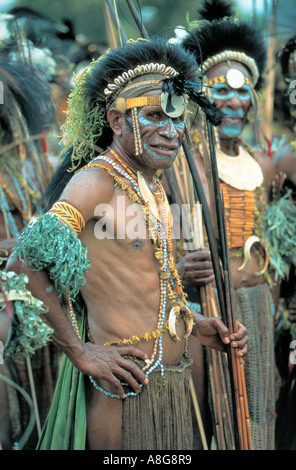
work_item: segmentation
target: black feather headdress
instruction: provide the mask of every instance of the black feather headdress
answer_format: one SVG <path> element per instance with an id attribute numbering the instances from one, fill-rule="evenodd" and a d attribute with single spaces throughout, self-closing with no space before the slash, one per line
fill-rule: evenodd
<path id="1" fill-rule="evenodd" d="M 189 99 L 200 105 L 203 111 L 213 119 L 213 124 L 218 121 L 214 113 L 217 112 L 219 122 L 220 111 L 212 105 L 212 103 L 203 96 L 198 89 L 202 84 L 195 56 L 178 44 L 169 44 L 159 38 L 152 38 L 148 40 L 133 41 L 111 50 L 94 63 L 79 76 L 74 90 L 70 97 L 68 109 L 68 114 L 64 129 L 69 138 L 70 144 L 79 149 L 79 155 L 89 159 L 92 152 L 85 142 L 92 143 L 105 150 L 112 141 L 112 131 L 107 121 L 107 104 L 105 90 L 108 85 L 113 83 L 116 78 L 131 69 L 135 69 L 138 65 L 153 63 L 164 64 L 175 69 L 178 75 L 164 85 L 171 95 L 176 94 L 182 95 L 188 94 Z M 178 81 L 177 77 L 182 77 Z"/>
<path id="2" fill-rule="evenodd" d="M 199 106 L 205 114 L 208 120 L 215 126 L 220 125 L 224 116 L 224 113 L 218 109 L 215 103 L 211 103 L 203 91 L 200 91 L 201 84 L 196 83 L 188 80 L 185 80 L 184 76 L 180 75 L 172 79 L 164 79 L 163 84 L 162 91 L 168 94 L 170 98 L 175 95 L 179 96 L 183 95 L 187 95 L 188 99 L 192 102 Z"/>
<path id="3" fill-rule="evenodd" d="M 200 18 L 204 19 L 202 20 L 212 21 L 216 19 L 219 20 L 228 17 L 233 17 L 234 13 L 232 4 L 226 1 L 222 0 L 208 0 L 203 3 L 200 8 L 199 11 Z"/>
<path id="4" fill-rule="evenodd" d="M 254 90 L 262 89 L 263 81 L 262 75 L 265 69 L 267 57 L 266 45 L 260 32 L 254 26 L 235 18 L 232 4 L 224 0 L 204 0 L 199 10 L 198 10 L 200 25 L 191 31 L 182 41 L 182 45 L 188 50 L 194 53 L 199 63 L 204 63 L 207 59 L 227 50 L 242 52 L 255 61 L 259 72 L 259 78 Z"/>

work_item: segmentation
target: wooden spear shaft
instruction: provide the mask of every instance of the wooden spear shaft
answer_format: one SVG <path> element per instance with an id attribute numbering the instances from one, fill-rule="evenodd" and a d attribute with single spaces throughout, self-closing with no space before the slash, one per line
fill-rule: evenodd
<path id="1" fill-rule="evenodd" d="M 117 25 L 122 42 L 125 44 L 128 42 L 128 39 L 123 27 L 116 13 L 113 5 L 111 1 L 112 0 L 105 0 L 105 3 L 115 24 Z"/>
<path id="2" fill-rule="evenodd" d="M 225 429 L 225 433 L 227 436 L 228 449 L 234 450 L 235 448 L 234 438 L 232 430 L 231 417 L 227 395 L 227 390 L 223 370 L 223 366 L 221 356 L 219 353 L 217 353 L 219 368 L 217 369 L 221 371 L 220 380 L 222 392 L 221 393 L 224 399 L 224 404 L 223 408 L 225 411 L 225 423 L 226 421 Z M 217 307 L 213 290 L 212 285 L 206 286 L 209 291 L 209 297 L 211 301 L 212 309 L 212 315 L 217 318 L 219 317 L 219 313 Z"/>
<path id="3" fill-rule="evenodd" d="M 220 384 L 218 378 L 218 372 L 215 351 L 211 350 L 209 352 L 209 358 L 212 369 L 212 377 L 213 381 L 212 386 L 212 393 L 215 416 L 218 446 L 219 450 L 226 450 L 224 435 L 223 430 L 223 421 L 222 414 L 221 401 Z M 209 299 L 206 290 L 206 286 L 201 286 L 200 291 L 203 315 L 207 317 L 211 317 L 211 309 L 209 303 Z"/>
<path id="4" fill-rule="evenodd" d="M 133 2 L 130 0 L 126 0 L 132 14 L 135 20 L 141 34 L 144 38 L 148 39 L 148 34 L 143 23 L 143 22 L 134 6 Z"/>
<path id="5" fill-rule="evenodd" d="M 210 353 L 213 370 L 214 385 L 215 389 L 217 416 L 219 424 L 218 433 L 219 450 L 227 449 L 228 450 L 233 450 L 235 449 L 229 405 L 227 398 L 227 394 L 224 374 L 222 362 L 220 353 L 210 349 Z M 202 303 L 205 309 L 205 314 L 209 317 L 214 317 L 218 318 L 219 316 L 218 310 L 216 304 L 212 285 L 207 285 L 205 286 L 201 286 L 201 293 Z"/>
<path id="6" fill-rule="evenodd" d="M 225 217 L 224 204 L 222 204 L 217 165 L 216 160 L 215 149 L 213 144 L 214 140 L 212 124 L 207 121 L 207 128 L 210 146 L 210 155 L 216 207 L 216 212 L 220 246 L 220 250 L 222 262 L 222 267 L 224 275 L 225 299 L 226 304 L 227 322 L 231 333 L 236 331 L 237 321 L 235 307 L 235 299 L 230 266 L 229 254 L 226 230 L 226 221 Z M 249 420 L 246 419 L 246 411 L 248 413 L 248 405 L 246 399 L 246 391 L 242 389 L 245 384 L 243 368 L 239 366 L 238 358 L 231 347 L 231 357 L 234 395 L 235 401 L 236 411 L 237 427 L 239 434 L 240 445 L 242 449 L 252 449 L 247 439 L 249 424 Z"/>
<path id="7" fill-rule="evenodd" d="M 232 425 L 226 389 L 224 373 L 220 353 L 211 349 L 208 354 L 211 367 L 210 375 L 215 416 L 215 420 L 219 450 L 230 449 L 235 449 L 232 431 Z M 217 317 L 219 316 L 217 307 L 215 301 L 213 290 L 211 285 L 200 286 L 201 302 L 203 314 L 208 317 Z M 197 204 L 194 216 L 194 224 L 195 230 L 193 234 L 197 248 L 204 249 L 204 242 L 201 205 Z M 195 204 L 195 198 L 189 199 L 191 205 Z M 184 170 L 187 174 L 188 172 L 185 165 L 183 165 Z M 190 191 L 191 197 L 192 198 L 192 192 Z"/>

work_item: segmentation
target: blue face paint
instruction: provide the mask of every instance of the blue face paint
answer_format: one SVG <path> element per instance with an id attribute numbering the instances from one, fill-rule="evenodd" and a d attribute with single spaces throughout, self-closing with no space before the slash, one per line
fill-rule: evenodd
<path id="1" fill-rule="evenodd" d="M 180 150 L 180 146 L 178 146 L 172 155 L 173 156 L 168 157 L 168 155 L 162 155 L 155 150 L 154 152 L 148 142 L 144 142 L 143 147 L 145 151 L 146 155 L 150 156 L 151 157 L 155 160 L 167 160 L 168 158 L 175 159 L 175 158 Z"/>
<path id="2" fill-rule="evenodd" d="M 234 89 L 229 87 L 226 83 L 224 84 L 220 83 L 222 84 L 216 84 L 212 85 L 211 90 L 211 95 L 213 99 L 222 100 L 230 100 L 236 95 L 240 101 L 246 101 L 251 99 L 252 95 L 251 87 L 249 85 L 245 84 L 241 87 L 238 89 Z"/>
<path id="3" fill-rule="evenodd" d="M 220 128 L 223 133 L 229 137 L 237 137 L 242 133 L 244 125 L 244 121 L 241 121 L 237 123 L 228 122 L 223 120 L 220 126 Z M 236 110 L 234 110 L 230 108 L 223 108 L 222 110 L 226 116 L 224 117 L 243 119 L 245 115 L 244 111 L 240 108 Z"/>
<path id="4" fill-rule="evenodd" d="M 212 88 L 211 93 L 213 100 L 217 100 L 224 101 L 229 101 L 236 96 L 242 104 L 242 105 L 252 98 L 251 86 L 244 84 L 240 89 L 234 89 L 230 87 L 226 84 L 215 84 Z M 223 120 L 220 126 L 220 129 L 222 133 L 230 138 L 238 137 L 242 133 L 244 126 L 244 120 L 237 123 L 229 122 Z M 225 106 L 222 110 L 227 117 L 233 118 L 244 119 L 245 115 L 245 112 L 242 108 L 234 109 Z"/>
<path id="5" fill-rule="evenodd" d="M 161 132 L 163 136 L 170 140 L 174 139 L 178 142 L 178 146 L 171 157 L 173 160 L 179 152 L 181 146 L 179 142 L 179 133 L 184 131 L 185 125 L 185 121 L 178 118 L 172 118 L 162 119 L 166 115 L 162 112 L 156 112 L 155 115 L 159 117 L 149 119 L 149 116 L 144 114 L 145 110 L 139 110 L 138 115 L 139 123 L 144 126 L 153 127 L 159 130 L 162 128 L 164 128 Z M 146 154 L 151 156 L 157 160 L 167 159 L 169 157 L 166 155 L 162 155 L 157 152 L 157 150 L 153 151 L 148 141 L 145 141 L 143 144 Z M 156 145 L 158 140 L 160 146 L 163 142 L 163 140 L 157 138 Z"/>
<path id="6" fill-rule="evenodd" d="M 185 126 L 185 122 L 186 121 L 182 120 L 180 122 L 174 122 L 174 118 L 168 118 L 164 120 L 151 120 L 147 117 L 142 114 L 141 110 L 138 114 L 139 121 L 143 126 L 156 127 L 154 128 L 166 127 L 169 123 L 173 133 L 177 130 L 183 130 Z M 179 120 L 179 118 L 176 118 L 176 121 Z"/>
<path id="7" fill-rule="evenodd" d="M 220 126 L 221 132 L 223 132 L 223 134 L 229 137 L 237 137 L 242 133 L 243 129 L 243 125 L 242 123 L 238 124 L 234 124 L 227 122 L 226 123 L 222 123 Z"/>
<path id="8" fill-rule="evenodd" d="M 231 108 L 222 108 L 222 112 L 228 117 L 235 118 L 244 118 L 245 114 L 243 110 L 244 109 L 238 108 L 240 109 L 235 109 L 235 110 Z"/>

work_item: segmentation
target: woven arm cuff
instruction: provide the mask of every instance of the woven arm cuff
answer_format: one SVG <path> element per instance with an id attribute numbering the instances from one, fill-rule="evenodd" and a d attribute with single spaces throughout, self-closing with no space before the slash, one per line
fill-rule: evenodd
<path id="1" fill-rule="evenodd" d="M 85 227 L 85 223 L 83 218 L 79 211 L 76 208 L 69 204 L 64 202 L 56 202 L 52 207 L 49 212 L 57 216 L 64 222 L 75 232 L 77 236 L 82 232 Z"/>
<path id="2" fill-rule="evenodd" d="M 17 247 L 13 250 L 14 255 L 23 261 L 27 261 L 31 265 L 37 270 L 46 269 L 53 282 L 60 298 L 66 293 L 69 294 L 72 301 L 77 295 L 81 287 L 85 282 L 84 274 L 90 266 L 87 255 L 87 249 L 83 243 L 77 238 L 76 232 L 65 223 L 62 225 L 60 217 L 53 213 L 48 212 L 44 215 L 32 221 L 25 229 L 19 238 Z"/>

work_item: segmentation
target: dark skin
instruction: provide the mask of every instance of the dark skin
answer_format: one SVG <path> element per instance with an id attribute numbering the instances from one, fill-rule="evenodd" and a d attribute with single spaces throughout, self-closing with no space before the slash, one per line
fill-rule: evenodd
<path id="1" fill-rule="evenodd" d="M 61 196 L 61 200 L 71 203 L 83 215 L 86 225 L 79 239 L 87 246 L 91 267 L 86 274 L 86 284 L 80 289 L 87 308 L 88 324 L 93 342 L 84 343 L 77 337 L 58 300 L 55 290 L 48 291 L 50 283 L 46 272 L 37 273 L 16 260 L 8 267 L 18 272 L 26 271 L 30 279 L 29 289 L 49 307 L 49 312 L 44 319 L 54 328 L 53 340 L 65 353 L 76 367 L 86 375 L 91 375 L 106 390 L 119 395 L 121 399 L 125 398 L 122 382 L 126 382 L 134 392 L 140 393 L 142 386 L 147 386 L 148 380 L 143 371 L 131 361 L 123 357 L 132 355 L 143 360 L 151 357 L 154 342 L 140 342 L 134 346 L 105 346 L 106 341 L 120 341 L 138 332 L 144 333 L 155 328 L 160 297 L 158 267 L 151 241 L 147 235 L 144 239 L 116 238 L 118 231 L 126 230 L 131 220 L 128 215 L 122 223 L 116 216 L 119 196 L 130 207 L 131 202 L 123 191 L 114 186 L 113 179 L 99 167 L 79 172 L 73 177 Z M 135 157 L 133 134 L 131 132 L 131 115 L 123 114 L 114 108 L 109 110 L 108 119 L 114 135 L 111 147 L 127 165 L 135 171 L 141 170 L 151 190 L 155 189 L 153 179 L 156 170 L 169 168 L 182 142 L 184 130 L 178 121 L 170 121 L 159 106 L 145 106 L 139 112 L 141 133 L 144 151 L 141 156 Z M 98 391 L 87 381 L 87 405 L 88 445 L 90 449 L 121 449 L 121 422 L 122 400 L 114 399 Z M 246 329 L 240 324 L 237 334 L 231 335 L 220 319 L 207 320 L 197 315 L 192 334 L 205 345 L 222 351 L 229 342 L 235 348 L 239 358 L 246 354 Z M 163 364 L 178 364 L 184 350 L 184 340 L 175 343 L 166 333 L 163 338 Z M 94 215 L 99 204 L 106 204 L 113 210 L 105 217 L 106 231 L 112 224 L 115 236 L 99 241 L 94 235 L 94 228 L 103 216 Z M 180 337 L 184 337 L 184 326 L 180 324 L 177 331 Z M 114 161 L 111 153 L 107 151 L 106 156 Z M 135 275 L 142 281 L 135 283 Z M 138 207 L 139 215 L 143 213 Z"/>
<path id="2" fill-rule="evenodd" d="M 276 152 L 274 156 L 276 171 L 277 176 L 285 175 L 287 181 L 292 183 L 296 188 L 296 160 L 295 153 L 292 147 L 287 146 L 282 149 Z"/>
<path id="3" fill-rule="evenodd" d="M 212 264 L 210 251 L 207 249 L 200 250 L 191 252 L 187 252 L 183 259 L 182 259 L 178 265 L 178 269 L 179 273 L 183 280 L 184 287 L 192 285 L 199 287 L 210 283 L 214 281 L 215 277 Z"/>

